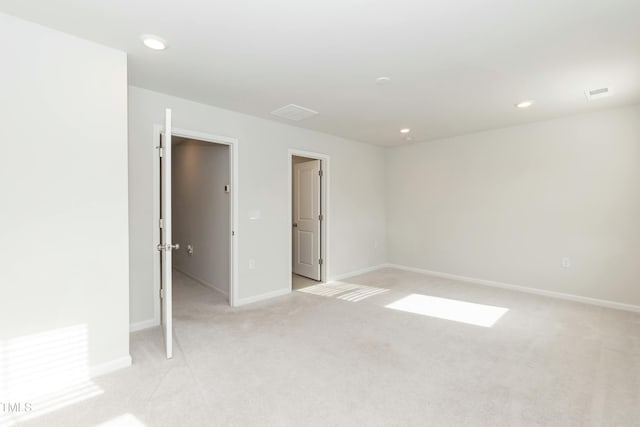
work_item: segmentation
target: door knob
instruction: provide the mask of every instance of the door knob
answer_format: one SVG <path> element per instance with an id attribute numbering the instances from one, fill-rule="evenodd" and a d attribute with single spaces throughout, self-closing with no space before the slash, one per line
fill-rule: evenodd
<path id="1" fill-rule="evenodd" d="M 181 247 L 180 246 L 179 244 L 158 244 L 157 247 L 158 251 L 164 251 L 177 250 Z"/>
<path id="2" fill-rule="evenodd" d="M 293 223 L 293 227 L 297 227 L 299 225 L 297 223 Z"/>

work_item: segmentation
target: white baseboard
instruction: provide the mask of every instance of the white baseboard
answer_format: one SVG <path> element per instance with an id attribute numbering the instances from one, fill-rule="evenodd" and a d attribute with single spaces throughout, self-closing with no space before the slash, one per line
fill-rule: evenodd
<path id="1" fill-rule="evenodd" d="M 356 276 L 374 271 L 384 268 L 391 266 L 388 264 L 381 264 L 377 265 L 358 270 L 333 276 L 329 278 L 328 282 L 338 281 L 343 280 L 350 277 Z"/>
<path id="2" fill-rule="evenodd" d="M 419 273 L 431 276 L 462 281 L 470 283 L 522 292 L 576 302 L 582 303 L 615 309 L 640 313 L 640 306 L 628 304 L 612 301 L 570 294 L 528 287 L 469 277 L 406 266 L 395 264 L 387 264 L 386 267 L 391 268 Z"/>
<path id="3" fill-rule="evenodd" d="M 206 287 L 207 287 L 218 292 L 222 294 L 226 297 L 228 298 L 228 292 L 224 291 L 212 284 L 188 272 L 187 272 L 181 268 L 177 267 L 174 264 L 173 269 L 174 269 Z"/>
<path id="4" fill-rule="evenodd" d="M 161 323 L 155 319 L 149 319 L 147 320 L 130 324 L 130 332 L 134 332 L 154 327 L 159 325 Z"/>
<path id="5" fill-rule="evenodd" d="M 257 302 L 284 295 L 291 293 L 291 289 L 287 288 L 286 289 L 282 289 L 265 293 L 251 297 L 243 298 L 239 298 L 236 302 L 234 306 L 236 307 L 245 305 Z"/>
<path id="6" fill-rule="evenodd" d="M 90 367 L 89 374 L 92 378 L 110 373 L 127 367 L 131 366 L 132 362 L 132 357 L 129 355 L 111 361 Z"/>
<path id="7" fill-rule="evenodd" d="M 291 289 L 288 288 L 274 291 L 251 297 L 246 298 L 242 298 L 237 301 L 235 305 L 236 307 L 253 303 L 284 295 L 291 293 Z M 342 280 L 346 278 L 355 276 L 363 274 L 383 268 L 388 266 L 388 264 L 382 264 L 347 273 L 334 276 L 330 278 L 327 282 Z"/>

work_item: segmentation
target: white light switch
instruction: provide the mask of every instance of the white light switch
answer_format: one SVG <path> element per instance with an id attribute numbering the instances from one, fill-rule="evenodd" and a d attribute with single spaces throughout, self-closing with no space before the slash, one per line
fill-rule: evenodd
<path id="1" fill-rule="evenodd" d="M 256 268 L 256 264 L 255 259 L 250 259 L 249 262 L 249 268 L 250 270 L 254 270 Z"/>
<path id="2" fill-rule="evenodd" d="M 571 266 L 571 261 L 569 257 L 564 257 L 562 260 L 562 267 L 565 268 L 570 268 Z"/>

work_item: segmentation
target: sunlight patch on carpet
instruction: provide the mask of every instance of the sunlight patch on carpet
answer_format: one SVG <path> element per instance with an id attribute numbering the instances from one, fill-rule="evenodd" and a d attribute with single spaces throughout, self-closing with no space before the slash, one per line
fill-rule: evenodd
<path id="1" fill-rule="evenodd" d="M 427 316 L 459 322 L 486 327 L 491 327 L 509 310 L 506 308 L 467 302 L 450 299 L 417 294 L 412 294 L 385 306 L 387 308 Z"/>
<path id="2" fill-rule="evenodd" d="M 327 297 L 334 297 L 341 300 L 353 302 L 358 302 L 370 297 L 388 292 L 388 289 L 374 287 L 340 282 L 331 282 L 310 286 L 296 291 L 300 292 Z"/>

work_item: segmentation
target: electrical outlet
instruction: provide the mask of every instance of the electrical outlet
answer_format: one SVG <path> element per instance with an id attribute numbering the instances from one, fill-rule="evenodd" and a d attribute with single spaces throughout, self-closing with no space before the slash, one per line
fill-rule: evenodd
<path id="1" fill-rule="evenodd" d="M 565 268 L 570 268 L 571 266 L 571 261 L 569 257 L 566 257 L 562 258 L 562 267 Z"/>
<path id="2" fill-rule="evenodd" d="M 190 243 L 188 246 L 187 244 L 187 252 L 188 256 L 192 256 L 193 255 L 193 251 L 194 251 L 193 247 Z"/>

